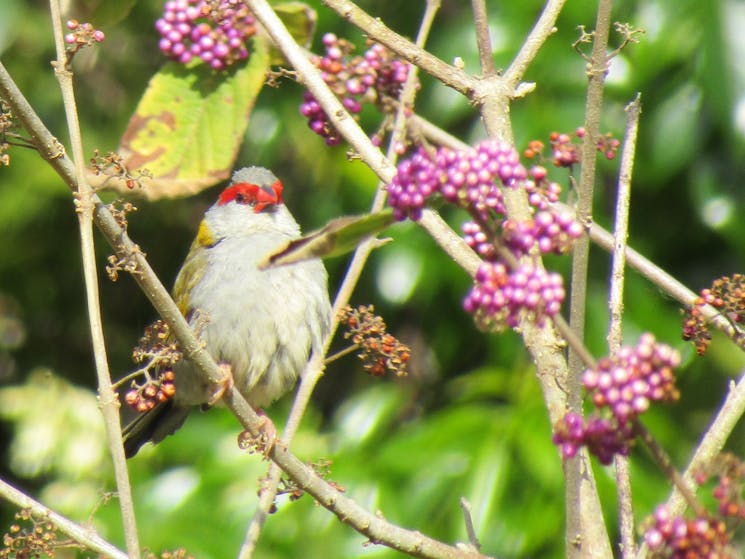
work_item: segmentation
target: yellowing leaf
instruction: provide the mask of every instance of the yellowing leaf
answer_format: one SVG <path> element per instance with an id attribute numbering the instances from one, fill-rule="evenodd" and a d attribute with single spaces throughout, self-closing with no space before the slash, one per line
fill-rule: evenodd
<path id="1" fill-rule="evenodd" d="M 218 73 L 201 62 L 186 66 L 174 62 L 166 64 L 151 80 L 123 136 L 119 150 L 130 172 L 146 168 L 152 175 L 152 179 L 142 179 L 143 194 L 150 199 L 194 194 L 229 177 L 245 132 L 254 102 L 264 83 L 269 64 L 268 48 L 264 39 L 253 37 L 250 59 L 236 68 Z M 123 188 L 122 184 L 105 184 L 105 177 L 91 177 L 95 185 Z"/>

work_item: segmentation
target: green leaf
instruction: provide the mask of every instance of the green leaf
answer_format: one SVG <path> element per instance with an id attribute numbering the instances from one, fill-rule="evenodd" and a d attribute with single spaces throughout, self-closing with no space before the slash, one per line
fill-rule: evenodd
<path id="1" fill-rule="evenodd" d="M 265 80 L 265 74 L 269 67 L 268 49 L 264 40 L 254 36 L 250 58 L 239 67 L 218 73 L 199 61 L 186 66 L 174 62 L 166 64 L 151 80 L 124 134 L 119 151 L 130 171 L 146 168 L 153 176 L 143 181 L 145 197 L 154 199 L 194 194 L 228 177 L 243 139 L 251 110 Z"/>
<path id="2" fill-rule="evenodd" d="M 320 230 L 289 242 L 280 250 L 268 256 L 259 266 L 264 269 L 294 263 L 313 258 L 326 258 L 340 255 L 352 251 L 365 239 L 385 229 L 394 222 L 392 210 L 388 208 L 380 212 L 358 216 L 346 216 L 332 220 Z"/>
<path id="3" fill-rule="evenodd" d="M 288 2 L 280 4 L 274 5 L 273 9 L 297 43 L 304 48 L 309 48 L 313 38 L 317 21 L 317 16 L 316 11 L 306 4 L 301 2 Z M 286 60 L 282 54 L 276 47 L 271 47 L 271 65 L 282 65 L 287 64 Z"/>

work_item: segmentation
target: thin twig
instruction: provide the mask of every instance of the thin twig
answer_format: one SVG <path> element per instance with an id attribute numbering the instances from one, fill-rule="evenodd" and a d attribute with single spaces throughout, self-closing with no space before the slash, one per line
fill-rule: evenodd
<path id="1" fill-rule="evenodd" d="M 587 228 L 592 221 L 592 204 L 595 178 L 596 158 L 596 144 L 599 133 L 605 78 L 607 71 L 606 51 L 611 20 L 612 0 L 599 0 L 591 61 L 588 67 L 588 85 L 584 128 L 585 132 L 581 153 L 582 166 L 577 195 L 576 219 Z M 575 243 L 572 255 L 572 263 L 570 325 L 580 339 L 584 339 L 584 330 L 588 266 L 589 260 L 589 239 L 585 235 Z M 570 351 L 569 356 L 569 364 L 572 377 L 568 386 L 571 412 L 581 413 L 581 389 L 579 381 L 580 364 L 576 355 Z"/>
<path id="2" fill-rule="evenodd" d="M 694 512 L 698 516 L 702 516 L 706 515 L 706 509 L 696 498 L 692 484 L 683 477 L 673 465 L 666 453 L 660 446 L 657 441 L 638 419 L 634 419 L 634 429 L 635 433 L 645 444 L 658 466 L 673 483 L 674 486 L 682 496 L 686 503 Z"/>
<path id="3" fill-rule="evenodd" d="M 352 353 L 356 351 L 360 348 L 359 344 L 354 344 L 339 351 L 332 355 L 328 356 L 325 360 L 324 364 L 327 365 Z"/>
<path id="4" fill-rule="evenodd" d="M 461 497 L 460 503 L 464 518 L 464 521 L 470 544 L 477 550 L 481 550 L 481 545 L 476 534 L 476 533 L 471 512 L 471 504 L 465 497 Z"/>
<path id="5" fill-rule="evenodd" d="M 592 206 L 596 159 L 595 144 L 599 129 L 603 95 L 604 77 L 607 70 L 606 51 L 610 22 L 611 0 L 599 0 L 592 60 L 589 66 L 585 121 L 585 134 L 581 153 L 582 163 L 580 180 L 577 193 L 576 219 L 587 228 L 592 221 Z M 594 536 L 586 530 L 594 524 L 603 523 L 603 518 L 583 519 L 580 501 L 582 493 L 583 475 L 579 466 L 567 468 L 566 490 L 566 538 L 568 549 L 573 549 L 574 553 L 568 556 L 573 559 L 584 556 L 584 546 L 594 541 Z M 587 273 L 589 261 L 589 237 L 583 236 L 575 242 L 572 255 L 571 287 L 569 317 L 569 323 L 574 333 L 580 340 L 584 340 L 585 317 L 587 286 Z M 568 356 L 569 375 L 567 384 L 569 411 L 582 414 L 582 391 L 580 377 L 582 366 L 580 355 L 570 349 Z M 580 546 L 569 548 L 570 542 L 576 542 L 578 533 L 581 542 Z"/>
<path id="6" fill-rule="evenodd" d="M 75 174 L 77 179 L 76 206 L 79 223 L 89 325 L 99 390 L 99 400 L 114 468 L 122 520 L 129 558 L 136 559 L 141 557 L 133 501 L 122 441 L 119 402 L 113 388 L 108 363 L 101 315 L 99 287 L 93 236 L 93 215 L 92 190 L 86 179 L 81 134 L 74 95 L 72 73 L 67 64 L 68 59 L 64 44 L 59 0 L 49 0 L 57 58 L 53 66 L 61 89 L 75 166 Z"/>
<path id="7" fill-rule="evenodd" d="M 522 44 L 519 51 L 504 74 L 503 79 L 512 89 L 516 88 L 527 70 L 548 38 L 556 31 L 555 24 L 566 0 L 548 0 L 537 22 Z"/>
<path id="8" fill-rule="evenodd" d="M 481 72 L 484 77 L 490 77 L 497 74 L 492 52 L 492 44 L 489 30 L 487 9 L 486 11 L 485 0 L 472 0 L 472 9 L 474 17 L 474 24 L 476 31 L 477 44 L 478 48 L 481 67 Z"/>
<path id="9" fill-rule="evenodd" d="M 638 272 L 664 293 L 673 298 L 685 306 L 691 305 L 698 295 L 668 273 L 632 248 L 627 246 L 626 251 L 627 264 Z M 710 306 L 705 306 L 702 311 L 705 317 L 710 323 L 737 343 L 739 339 L 738 333 L 733 329 L 731 324 L 714 308 Z M 590 228 L 589 235 L 591 240 L 598 246 L 608 252 L 612 252 L 614 244 L 613 236 L 599 225 L 593 223 Z M 555 204 L 564 211 L 573 212 L 573 208 L 562 204 Z"/>
<path id="10" fill-rule="evenodd" d="M 90 527 L 84 527 L 57 513 L 15 488 L 4 480 L 0 479 L 0 497 L 21 509 L 29 509 L 34 517 L 47 519 L 61 532 L 82 545 L 87 549 L 94 551 L 103 556 L 115 559 L 128 559 L 128 555 L 101 537 Z"/>
<path id="11" fill-rule="evenodd" d="M 628 235 L 628 225 L 630 205 L 631 181 L 641 105 L 639 94 L 635 99 L 626 107 L 627 119 L 623 151 L 621 155 L 614 232 L 614 246 L 609 298 L 610 318 L 609 331 L 607 337 L 609 355 L 616 356 L 621 348 L 625 269 L 625 258 Z M 617 492 L 618 496 L 621 539 L 621 551 L 623 559 L 631 559 L 635 554 L 633 504 L 630 477 L 629 458 L 618 454 L 615 458 Z"/>

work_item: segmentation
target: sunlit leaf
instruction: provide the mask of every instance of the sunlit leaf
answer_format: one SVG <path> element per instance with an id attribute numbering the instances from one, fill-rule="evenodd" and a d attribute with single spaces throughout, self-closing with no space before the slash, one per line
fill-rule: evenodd
<path id="1" fill-rule="evenodd" d="M 322 229 L 304 236 L 299 239 L 288 242 L 282 249 L 268 256 L 265 261 L 260 264 L 260 268 L 267 268 L 290 264 L 313 258 L 325 258 L 337 256 L 351 251 L 367 238 L 385 229 L 394 222 L 392 212 L 389 208 L 378 213 L 359 216 L 346 216 L 332 220 Z"/>
<path id="2" fill-rule="evenodd" d="M 268 51 L 265 40 L 254 37 L 249 61 L 236 68 L 223 72 L 215 72 L 203 63 L 196 63 L 186 66 L 174 62 L 166 64 L 151 80 L 123 136 L 119 152 L 131 172 L 145 168 L 152 174 L 152 179 L 143 179 L 143 195 L 152 199 L 194 194 L 228 177 L 234 165 L 235 158 L 242 141 L 255 100 L 263 85 L 269 64 Z M 105 178 L 98 177 L 99 184 Z"/>

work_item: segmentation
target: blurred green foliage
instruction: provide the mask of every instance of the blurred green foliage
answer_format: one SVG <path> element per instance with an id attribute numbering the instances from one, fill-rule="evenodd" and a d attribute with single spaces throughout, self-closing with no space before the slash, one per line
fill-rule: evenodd
<path id="1" fill-rule="evenodd" d="M 531 364 L 516 334 L 481 335 L 460 308 L 470 280 L 416 226 L 406 222 L 389 230 L 394 241 L 374 253 L 352 301 L 374 304 L 393 332 L 412 346 L 411 375 L 403 380 L 367 378 L 352 357 L 333 364 L 326 372 L 294 448 L 305 461 L 332 460 L 330 477 L 363 505 L 393 521 L 447 541 L 466 540 L 459 499 L 468 498 L 484 552 L 502 557 L 560 557 L 563 553 L 563 488 L 560 459 L 550 441 L 550 428 Z M 745 246 L 745 221 L 738 219 L 744 202 L 745 64 L 739 34 L 745 14 L 740 2 L 657 0 L 619 4 L 613 18 L 646 29 L 639 44 L 628 47 L 613 62 L 605 95 L 603 129 L 622 136 L 625 104 L 641 91 L 643 110 L 634 174 L 630 243 L 696 291 L 717 276 L 741 271 Z M 20 418 L 4 406 L 0 473 L 79 521 L 94 515 L 94 525 L 115 542 L 123 542 L 115 500 L 96 507 L 101 495 L 114 487 L 105 462 L 95 473 L 61 467 L 65 453 L 47 454 L 42 462 L 32 462 L 50 439 L 31 434 L 26 450 L 16 448 L 22 430 L 55 405 L 37 395 L 41 367 L 88 391 L 93 404 L 94 376 L 85 313 L 76 219 L 69 191 L 33 152 L 15 147 L 10 167 L 0 169 L 0 379 L 5 397 L 28 398 Z M 256 483 L 267 464 L 236 449 L 237 423 L 226 411 L 193 416 L 182 431 L 130 462 L 143 544 L 156 551 L 183 546 L 199 558 L 234 557 L 255 504 Z M 361 163 L 347 160 L 344 146 L 330 149 L 309 131 L 298 111 L 302 89 L 287 82 L 259 95 L 237 163 L 269 166 L 285 181 L 287 204 L 308 231 L 335 217 L 367 211 L 377 184 L 374 175 Z M 71 16 L 96 23 L 106 32 L 106 42 L 75 57 L 76 85 L 86 152 L 114 150 L 151 75 L 163 65 L 153 25 L 161 7 L 158 2 L 74 1 Z M 679 348 L 685 357 L 679 380 L 683 400 L 676 406 L 651 412 L 646 422 L 678 465 L 683 465 L 725 392 L 730 378 L 740 372 L 745 360 L 724 338 L 716 337 L 710 353 L 701 360 L 680 339 L 679 306 L 634 272 L 628 273 L 624 329 L 630 343 L 644 330 Z M 556 29 L 525 77 L 538 85 L 532 94 L 514 104 L 512 115 L 517 146 L 583 124 L 586 62 L 571 48 L 578 25 L 594 26 L 595 4 L 585 0 L 567 3 Z M 0 58 L 53 133 L 67 143 L 60 95 L 49 64 L 54 54 L 45 2 L 4 0 L 0 20 Z M 370 545 L 305 496 L 296 503 L 282 497 L 261 538 L 260 557 L 392 557 L 396 553 Z M 145 203 L 130 218 L 129 232 L 169 285 L 193 237 L 198 219 L 217 193 L 215 189 L 192 198 Z M 112 285 L 102 272 L 102 300 L 111 369 L 122 373 L 132 368 L 128 353 L 155 314 L 129 277 Z M 416 112 L 470 143 L 485 137 L 477 113 L 464 98 L 423 75 Z M 462 57 L 467 71 L 479 73 L 469 3 L 444 0 L 427 48 L 445 60 Z M 541 1 L 493 1 L 488 2 L 497 66 L 507 66 L 540 12 Z M 588 345 L 598 356 L 606 352 L 608 255 L 593 249 L 587 325 Z M 641 521 L 669 489 L 642 450 L 635 450 L 632 463 L 636 516 Z M 366 2 L 361 4 L 403 35 L 414 36 L 424 2 Z M 617 161 L 600 164 L 595 219 L 607 228 L 612 222 Z M 363 35 L 313 0 L 318 13 L 317 50 L 323 33 L 332 31 L 362 46 Z M 61 445 L 87 431 L 61 414 L 44 417 Z M 611 469 L 597 469 L 608 522 L 613 527 L 616 507 Z M 348 261 L 343 257 L 327 261 L 333 287 L 338 285 Z M 60 392 L 59 406 L 67 406 L 85 395 L 69 386 Z M 287 409 L 287 398 L 269 411 L 279 424 Z M 445 210 L 446 218 L 457 228 L 466 216 Z M 110 249 L 99 239 L 99 265 L 103 266 Z M 372 132 L 375 116 L 364 112 L 362 125 Z M 742 453 L 742 429 L 729 444 Z M 555 259 L 550 263 L 565 273 L 569 260 Z M 554 178 L 567 185 L 568 173 L 555 171 Z"/>

